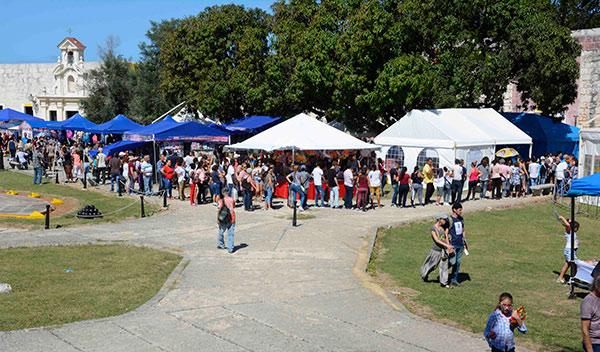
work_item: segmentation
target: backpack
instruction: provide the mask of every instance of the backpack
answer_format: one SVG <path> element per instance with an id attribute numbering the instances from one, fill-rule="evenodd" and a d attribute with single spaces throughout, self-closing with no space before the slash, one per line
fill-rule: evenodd
<path id="1" fill-rule="evenodd" d="M 247 179 L 246 177 L 242 182 L 242 188 L 247 191 L 250 191 L 252 189 L 252 185 L 250 183 Z"/>
<path id="2" fill-rule="evenodd" d="M 219 224 L 227 225 L 227 224 L 231 223 L 232 218 L 231 213 L 228 207 L 225 205 L 223 200 L 221 200 L 221 208 L 219 209 L 217 219 Z"/>

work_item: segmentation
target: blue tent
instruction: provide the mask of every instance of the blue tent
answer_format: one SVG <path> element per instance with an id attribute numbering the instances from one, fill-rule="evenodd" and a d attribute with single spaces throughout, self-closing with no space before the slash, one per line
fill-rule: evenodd
<path id="1" fill-rule="evenodd" d="M 57 122 L 48 123 L 48 129 L 62 130 L 81 131 L 85 131 L 96 126 L 96 124 L 89 121 L 82 116 L 78 113 L 68 119 L 63 121 Z"/>
<path id="2" fill-rule="evenodd" d="M 229 143 L 229 133 L 192 121 L 181 123 L 176 126 L 154 134 L 154 141 L 197 141 L 217 143 Z"/>
<path id="3" fill-rule="evenodd" d="M 227 124 L 221 125 L 231 131 L 240 131 L 251 134 L 250 133 L 254 134 L 259 133 L 269 128 L 274 126 L 283 121 L 280 117 L 260 116 L 247 116 L 233 121 Z"/>
<path id="4" fill-rule="evenodd" d="M 132 150 L 141 147 L 145 146 L 146 144 L 150 144 L 150 142 L 142 141 L 143 142 L 129 141 L 122 140 L 122 141 L 117 142 L 103 147 L 103 153 L 109 156 L 124 151 Z M 88 152 L 90 156 L 95 157 L 98 152 L 97 150 L 92 150 Z"/>
<path id="5" fill-rule="evenodd" d="M 552 119 L 538 114 L 526 113 L 503 113 L 501 114 L 533 139 L 532 155 L 540 157 L 546 153 L 551 153 L 555 154 L 559 151 L 569 154 L 578 155 L 579 143 L 579 128 L 562 123 L 554 123 Z"/>
<path id="6" fill-rule="evenodd" d="M 143 126 L 131 120 L 125 116 L 120 114 L 111 120 L 102 124 L 97 125 L 94 127 L 87 130 L 87 132 L 92 133 L 117 134 L 123 134 L 124 132 L 141 128 Z"/>
<path id="7" fill-rule="evenodd" d="M 164 119 L 156 123 L 152 124 L 133 130 L 124 133 L 123 138 L 124 140 L 137 141 L 150 141 L 154 140 L 154 135 L 179 125 L 179 123 L 173 119 L 169 114 Z"/>
<path id="8" fill-rule="evenodd" d="M 578 179 L 572 181 L 570 190 L 564 195 L 567 197 L 574 197 L 586 195 L 593 196 L 600 196 L 600 173 L 595 173 L 595 174 Z"/>
<path id="9" fill-rule="evenodd" d="M 31 121 L 43 121 L 43 119 L 26 114 L 9 108 L 5 108 L 5 109 L 0 110 L 0 121 L 8 121 L 15 120 L 24 121 L 22 120 Z"/>

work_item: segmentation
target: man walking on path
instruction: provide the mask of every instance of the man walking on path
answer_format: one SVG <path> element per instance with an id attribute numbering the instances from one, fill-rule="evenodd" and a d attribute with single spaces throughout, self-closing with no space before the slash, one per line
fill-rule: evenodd
<path id="1" fill-rule="evenodd" d="M 236 216 L 235 213 L 235 200 L 229 196 L 229 190 L 224 187 L 221 190 L 222 198 L 218 204 L 218 211 L 217 222 L 219 227 L 218 244 L 218 249 L 225 249 L 224 236 L 225 231 L 228 231 L 227 250 L 231 255 L 234 251 L 234 233 Z"/>
<path id="2" fill-rule="evenodd" d="M 426 187 L 425 200 L 424 205 L 429 204 L 433 195 L 434 191 L 434 184 L 433 186 L 434 178 L 434 170 L 432 164 L 433 163 L 432 158 L 428 158 L 426 163 L 423 168 L 424 180 Z"/>
<path id="3" fill-rule="evenodd" d="M 42 184 L 42 176 L 44 171 L 43 162 L 43 155 L 41 152 L 41 147 L 37 146 L 33 153 L 33 159 L 32 157 L 34 172 L 34 177 L 33 184 Z M 0 157 L 2 157 L 1 154 Z"/>
<path id="4" fill-rule="evenodd" d="M 109 163 L 111 183 L 111 187 L 110 192 L 114 192 L 114 188 L 115 182 L 117 185 L 117 192 L 120 186 L 120 184 L 119 186 L 121 171 L 121 161 L 118 155 L 116 154 L 110 159 Z"/>
<path id="5" fill-rule="evenodd" d="M 458 275 L 466 241 L 466 237 L 464 227 L 464 221 L 462 217 L 462 206 L 458 201 L 452 205 L 453 213 L 449 220 L 449 228 L 448 233 L 451 237 L 451 245 L 454 249 L 455 255 L 451 257 L 449 263 L 452 269 L 452 272 L 450 276 L 451 285 L 456 286 L 462 286 L 462 284 L 458 282 Z"/>

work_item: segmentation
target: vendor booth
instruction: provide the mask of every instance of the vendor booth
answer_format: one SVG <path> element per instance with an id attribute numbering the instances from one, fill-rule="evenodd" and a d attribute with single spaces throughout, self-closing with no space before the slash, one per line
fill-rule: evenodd
<path id="1" fill-rule="evenodd" d="M 17 121 L 43 121 L 43 119 L 27 114 L 8 108 L 7 108 L 0 110 L 0 122 Z"/>
<path id="2" fill-rule="evenodd" d="M 227 129 L 233 131 L 239 131 L 248 134 L 256 134 L 266 130 L 274 126 L 283 121 L 280 117 L 260 116 L 247 116 L 233 121 L 229 123 L 220 125 Z"/>
<path id="3" fill-rule="evenodd" d="M 484 155 L 493 160 L 496 149 L 516 145 L 526 145 L 531 154 L 532 139 L 526 134 L 493 109 L 434 109 L 430 110 L 413 110 L 380 134 L 374 139 L 374 143 L 383 147 L 379 156 L 383 159 L 388 170 L 397 162 L 400 166 L 406 166 L 410 172 L 415 165 L 422 168 L 428 158 L 432 158 L 434 167 L 450 167 L 454 165 L 456 159 L 464 159 L 467 169 L 472 161 L 480 162 Z"/>
<path id="4" fill-rule="evenodd" d="M 85 131 L 89 133 L 106 134 L 122 134 L 128 131 L 138 129 L 143 126 L 131 120 L 123 115 L 119 114 L 116 117 L 109 121 L 95 126 Z"/>
<path id="5" fill-rule="evenodd" d="M 123 136 L 123 140 L 136 141 L 153 141 L 156 133 L 162 132 L 180 124 L 169 115 L 167 115 L 164 119 L 158 122 L 132 130 L 125 132 Z"/>
<path id="6" fill-rule="evenodd" d="M 63 121 L 57 122 L 52 122 L 47 124 L 49 129 L 59 130 L 82 131 L 86 131 L 96 126 L 96 124 L 87 120 L 82 116 L 78 113 L 68 119 Z"/>
<path id="7" fill-rule="evenodd" d="M 538 114 L 528 113 L 501 113 L 504 117 L 532 138 L 532 155 L 539 157 L 547 153 L 557 154 L 560 151 L 567 154 L 578 155 L 579 143 L 579 128 L 562 123 L 554 123 L 552 119 Z M 518 150 L 523 155 L 526 150 Z"/>
<path id="8" fill-rule="evenodd" d="M 260 150 L 268 152 L 278 151 L 291 153 L 294 160 L 296 152 L 302 151 L 326 153 L 338 151 L 359 150 L 371 151 L 379 149 L 378 146 L 364 142 L 352 136 L 302 113 L 276 125 L 250 138 L 243 142 L 227 146 L 226 149 L 235 150 Z M 278 185 L 275 191 L 275 196 L 284 198 L 288 198 L 288 186 L 286 182 Z M 308 199 L 314 199 L 314 186 L 311 182 L 307 195 Z M 340 187 L 340 197 L 344 196 L 344 187 Z M 322 183 L 326 187 L 326 182 Z"/>

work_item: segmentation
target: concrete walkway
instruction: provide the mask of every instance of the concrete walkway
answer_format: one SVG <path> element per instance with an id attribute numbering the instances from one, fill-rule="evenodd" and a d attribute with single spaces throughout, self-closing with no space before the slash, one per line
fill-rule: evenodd
<path id="1" fill-rule="evenodd" d="M 317 218 L 299 221 L 300 227 L 291 227 L 288 218 L 292 212 L 286 207 L 273 212 L 259 211 L 248 213 L 238 208 L 235 242 L 239 247 L 233 255 L 216 248 L 216 209 L 211 206 L 190 207 L 188 203 L 173 201 L 171 211 L 157 216 L 123 223 L 29 232 L 5 232 L 0 235 L 0 247 L 51 245 L 118 240 L 133 244 L 181 251 L 189 263 L 182 272 L 173 274 L 170 280 L 176 280 L 176 289 L 163 288 L 157 297 L 135 311 L 119 316 L 52 327 L 0 333 L 0 351 L 329 351 L 483 351 L 488 347 L 481 337 L 418 318 L 404 310 L 394 310 L 384 299 L 369 289 L 368 277 L 352 269 L 360 258 L 364 261 L 375 227 L 403 221 L 431 218 L 441 211 L 450 212 L 449 207 L 430 206 L 413 209 L 385 208 L 365 213 L 347 210 L 317 209 L 309 211 Z M 516 205 L 533 201 L 529 198 L 524 200 L 478 201 L 465 203 L 465 212 Z"/>

